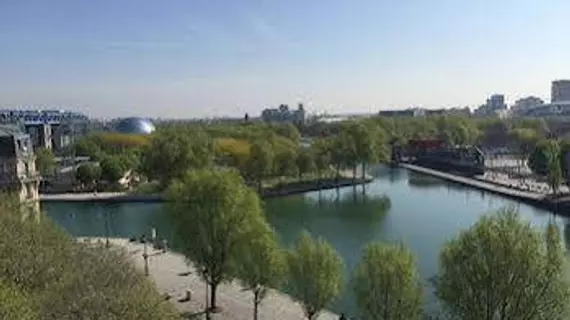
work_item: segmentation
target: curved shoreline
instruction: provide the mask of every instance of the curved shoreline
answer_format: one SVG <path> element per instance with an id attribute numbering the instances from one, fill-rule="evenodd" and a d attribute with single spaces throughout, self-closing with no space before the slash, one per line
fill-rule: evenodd
<path id="1" fill-rule="evenodd" d="M 162 194 L 150 194 L 144 195 L 130 194 L 127 192 L 104 192 L 102 193 L 75 193 L 53 194 L 40 194 L 40 202 L 50 202 L 54 203 L 61 202 L 81 202 L 104 203 L 158 203 L 166 201 Z M 270 198 L 287 196 L 322 190 L 326 190 L 344 187 L 361 185 L 372 182 L 373 178 L 369 176 L 354 179 L 345 177 L 338 179 L 325 179 L 318 181 L 315 180 L 303 182 L 294 182 L 278 187 L 263 189 L 260 194 L 261 198 Z"/>
<path id="2" fill-rule="evenodd" d="M 148 245 L 148 260 L 149 274 L 160 293 L 167 294 L 171 297 L 171 301 L 180 312 L 190 314 L 200 314 L 205 307 L 206 284 L 193 267 L 187 265 L 186 260 L 182 255 L 171 251 L 163 252 L 152 248 L 152 245 Z M 242 286 L 236 281 L 219 285 L 217 295 L 218 305 L 222 308 L 221 312 L 212 315 L 213 320 L 248 320 L 252 318 L 252 292 L 244 291 Z M 259 319 L 291 320 L 304 319 L 303 312 L 301 306 L 285 293 L 275 290 L 271 290 L 260 306 L 259 313 Z M 112 246 L 124 249 L 137 269 L 144 270 L 144 260 L 142 256 L 144 249 L 144 244 L 133 242 L 123 238 L 110 238 L 109 242 Z M 337 320 L 339 316 L 327 310 L 323 310 L 317 320 Z M 105 238 L 80 237 L 75 239 L 83 243 L 105 243 Z M 178 301 L 185 296 L 187 290 L 190 290 L 192 296 L 190 300 L 185 302 Z"/>

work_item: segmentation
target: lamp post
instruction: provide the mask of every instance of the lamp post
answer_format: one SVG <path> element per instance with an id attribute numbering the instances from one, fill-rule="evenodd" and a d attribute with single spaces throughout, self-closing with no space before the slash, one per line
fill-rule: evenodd
<path id="1" fill-rule="evenodd" d="M 108 248 L 110 247 L 109 232 L 109 216 L 107 210 L 104 211 L 104 216 L 105 230 L 106 238 L 105 247 Z"/>
<path id="2" fill-rule="evenodd" d="M 149 272 L 148 259 L 149 257 L 147 247 L 147 240 L 145 235 L 143 235 L 143 254 L 142 254 L 144 261 L 144 270 L 145 276 L 149 276 Z"/>

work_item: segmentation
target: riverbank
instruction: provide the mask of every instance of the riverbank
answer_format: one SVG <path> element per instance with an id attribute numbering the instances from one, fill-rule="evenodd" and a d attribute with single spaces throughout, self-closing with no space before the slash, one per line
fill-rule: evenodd
<path id="1" fill-rule="evenodd" d="M 148 264 L 150 276 L 160 292 L 171 296 L 170 300 L 181 313 L 200 315 L 205 308 L 206 290 L 206 284 L 194 269 L 186 264 L 186 260 L 182 255 L 169 251 L 163 253 L 148 246 L 149 260 Z M 253 305 L 252 301 L 253 297 L 252 293 L 243 289 L 236 281 L 231 283 L 220 285 L 217 294 L 218 307 L 221 307 L 221 312 L 213 315 L 212 320 L 227 320 L 231 319 L 242 320 L 252 319 Z M 258 318 L 263 319 L 295 320 L 304 318 L 301 306 L 287 295 L 275 290 L 271 290 L 260 306 Z M 142 256 L 144 245 L 140 243 L 131 242 L 127 239 L 113 238 L 109 240 L 112 246 L 125 249 L 134 264 L 140 271 L 144 270 L 144 260 Z M 338 315 L 325 311 L 319 316 L 317 320 L 338 320 Z M 94 242 L 98 241 L 105 242 L 105 238 L 77 238 L 81 242 Z M 178 301 L 185 297 L 187 289 L 191 291 L 192 297 L 189 301 L 183 302 Z"/>
<path id="2" fill-rule="evenodd" d="M 408 170 L 440 178 L 452 182 L 496 194 L 538 207 L 557 212 L 563 214 L 566 209 L 570 208 L 570 197 L 559 197 L 555 198 L 545 193 L 523 190 L 515 188 L 510 185 L 496 181 L 490 180 L 484 177 L 466 177 L 440 171 L 410 164 L 401 163 L 399 166 Z"/>
<path id="3" fill-rule="evenodd" d="M 374 179 L 370 176 L 361 177 L 354 179 L 347 172 L 343 172 L 341 178 L 329 178 L 318 180 L 292 182 L 267 188 L 261 190 L 260 195 L 263 198 L 269 198 L 286 196 L 315 191 L 333 189 L 343 187 L 360 185 L 370 183 Z M 133 194 L 126 192 L 105 192 L 101 193 L 75 193 L 53 194 L 40 194 L 40 202 L 88 202 L 119 203 L 138 202 L 149 203 L 164 202 L 165 200 L 162 194 Z"/>

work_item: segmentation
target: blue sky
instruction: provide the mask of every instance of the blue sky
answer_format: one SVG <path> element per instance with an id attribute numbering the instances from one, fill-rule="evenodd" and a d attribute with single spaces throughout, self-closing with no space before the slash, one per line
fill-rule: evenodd
<path id="1" fill-rule="evenodd" d="M 174 117 L 257 114 L 262 108 L 282 103 L 295 104 L 302 101 L 312 110 L 335 112 L 365 112 L 388 108 L 474 106 L 483 102 L 487 95 L 497 92 L 506 94 L 509 102 L 526 95 L 537 95 L 549 101 L 550 80 L 570 77 L 570 43 L 568 39 L 570 2 L 553 0 L 538 1 L 524 0 L 422 0 L 391 1 L 355 0 L 221 1 L 211 0 L 0 0 L 0 106 L 60 106 L 77 109 L 93 116 L 109 117 L 135 115 Z"/>

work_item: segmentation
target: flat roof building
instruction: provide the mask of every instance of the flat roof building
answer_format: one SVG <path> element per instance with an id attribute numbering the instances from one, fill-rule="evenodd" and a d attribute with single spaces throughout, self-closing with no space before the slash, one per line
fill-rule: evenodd
<path id="1" fill-rule="evenodd" d="M 562 101 L 570 101 L 570 80 L 553 80 L 551 86 L 551 103 L 556 103 Z"/>

